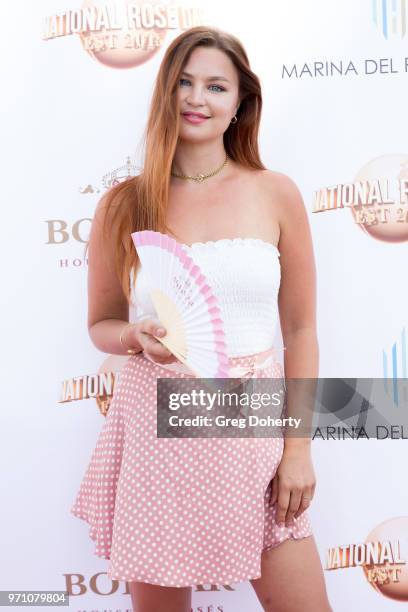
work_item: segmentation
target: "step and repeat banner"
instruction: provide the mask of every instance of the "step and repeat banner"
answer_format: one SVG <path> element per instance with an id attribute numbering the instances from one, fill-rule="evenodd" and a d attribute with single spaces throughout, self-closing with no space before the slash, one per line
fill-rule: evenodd
<path id="1" fill-rule="evenodd" d="M 127 584 L 107 579 L 107 561 L 96 556 L 87 525 L 69 512 L 104 421 L 115 380 L 127 357 L 103 354 L 93 346 L 87 332 L 87 262 L 85 250 L 96 203 L 111 185 L 141 171 L 141 141 L 155 77 L 166 46 L 184 29 L 201 24 L 215 25 L 238 36 L 246 47 L 252 67 L 261 79 L 264 101 L 260 139 L 262 159 L 267 167 L 290 175 L 302 191 L 312 230 L 318 281 L 318 326 L 321 377 L 384 377 L 396 412 L 406 400 L 406 392 L 396 394 L 395 380 L 407 377 L 408 147 L 407 108 L 408 66 L 408 4 L 407 0 L 280 0 L 243 2 L 226 0 L 151 2 L 124 0 L 44 0 L 34 3 L 23 0 L 1 4 L 3 159 L 5 199 L 3 203 L 4 295 L 3 338 L 7 346 L 3 388 L 2 435 L 3 483 L 2 590 L 68 590 L 71 610 L 131 610 L 131 601 Z M 309 511 L 333 610 L 337 612 L 367 610 L 378 612 L 398 610 L 408 602 L 408 497 L 406 485 L 407 433 L 395 427 L 374 439 L 314 439 L 312 448 L 318 488 Z M 193 612 L 255 612 L 262 609 L 249 583 L 193 586 Z M 335 405 L 341 415 L 342 398 Z"/>

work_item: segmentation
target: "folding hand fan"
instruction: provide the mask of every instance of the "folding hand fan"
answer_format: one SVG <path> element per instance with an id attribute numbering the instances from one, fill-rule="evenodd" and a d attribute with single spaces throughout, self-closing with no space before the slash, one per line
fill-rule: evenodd
<path id="1" fill-rule="evenodd" d="M 158 317 L 168 333 L 163 337 L 154 336 L 173 354 L 190 368 L 196 376 L 206 378 L 228 378 L 229 367 L 223 325 L 217 300 L 205 276 L 181 244 L 166 234 L 148 230 L 133 232 L 131 235 L 142 265 L 145 269 L 150 287 L 150 295 Z"/>

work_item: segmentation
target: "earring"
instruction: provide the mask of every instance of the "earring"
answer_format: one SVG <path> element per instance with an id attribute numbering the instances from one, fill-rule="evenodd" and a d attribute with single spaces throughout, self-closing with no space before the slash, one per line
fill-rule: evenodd
<path id="1" fill-rule="evenodd" d="M 238 120 L 236 114 L 231 121 L 230 123 L 234 124 L 237 123 Z M 235 122 L 234 120 L 235 118 Z"/>

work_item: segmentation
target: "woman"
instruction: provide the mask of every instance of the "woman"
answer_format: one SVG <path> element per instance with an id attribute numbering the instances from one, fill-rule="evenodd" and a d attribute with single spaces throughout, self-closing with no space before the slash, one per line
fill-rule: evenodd
<path id="1" fill-rule="evenodd" d="M 311 237 L 303 201 L 293 181 L 284 174 L 267 170 L 260 160 L 257 141 L 262 102 L 259 78 L 251 71 L 244 48 L 236 38 L 220 30 L 199 26 L 180 34 L 166 50 L 157 78 L 147 127 L 144 169 L 140 175 L 113 187 L 98 203 L 89 241 L 89 334 L 96 347 L 107 353 L 131 355 L 125 364 L 104 425 L 72 511 L 90 524 L 90 535 L 96 542 L 95 554 L 110 560 L 109 577 L 128 581 L 135 611 L 142 612 L 183 612 L 191 609 L 191 587 L 195 584 L 221 584 L 250 580 L 265 611 L 330 611 L 320 560 L 306 511 L 316 488 L 309 440 L 295 438 L 256 440 L 234 439 L 162 439 L 156 437 L 156 378 L 190 376 L 155 336 L 164 335 L 143 285 L 143 276 L 130 233 L 148 228 L 170 234 L 185 246 L 217 288 L 224 321 L 231 365 L 246 368 L 252 377 L 260 357 L 273 355 L 274 327 L 279 315 L 285 347 L 285 377 L 318 377 L 318 349 L 315 325 L 315 271 Z M 256 374 L 265 378 L 283 375 L 278 361 L 261 361 Z M 133 296 L 142 311 L 136 323 L 128 323 L 128 306 Z"/>

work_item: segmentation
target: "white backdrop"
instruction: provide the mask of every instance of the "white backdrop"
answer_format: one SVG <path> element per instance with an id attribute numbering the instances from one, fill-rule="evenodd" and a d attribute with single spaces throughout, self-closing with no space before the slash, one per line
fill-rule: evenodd
<path id="1" fill-rule="evenodd" d="M 81 2 L 49 0 L 34 3 L 23 0 L 0 5 L 2 96 L 3 240 L 3 299 L 2 336 L 5 346 L 2 423 L 2 590 L 69 590 L 72 594 L 70 608 L 84 610 L 132 608 L 123 583 L 112 585 L 105 575 L 108 562 L 95 556 L 86 524 L 68 513 L 104 421 L 95 398 L 59 402 L 64 381 L 96 374 L 110 357 L 94 348 L 86 331 L 86 262 L 83 255 L 94 208 L 107 180 L 128 161 L 139 167 L 138 146 L 146 120 L 154 79 L 163 54 L 163 47 L 146 62 L 129 69 L 111 68 L 86 53 L 77 34 L 42 40 L 44 20 L 65 10 L 81 9 Z M 406 265 L 408 230 L 407 221 L 391 222 L 391 236 L 374 236 L 358 227 L 349 208 L 313 213 L 316 191 L 364 178 L 408 178 L 406 106 L 408 35 L 404 30 L 408 18 L 405 0 L 301 0 L 237 2 L 208 0 L 191 6 L 202 7 L 207 22 L 240 36 L 263 86 L 264 108 L 261 129 L 261 154 L 266 167 L 291 175 L 302 192 L 312 228 L 318 276 L 318 325 L 321 377 L 383 376 L 386 359 L 388 376 L 406 376 L 404 330 L 407 323 Z M 406 440 L 313 441 L 313 455 L 318 485 L 310 514 L 324 567 L 329 548 L 361 543 L 376 526 L 407 515 Z M 325 571 L 330 600 L 336 612 L 366 609 L 376 612 L 398 609 L 395 592 L 408 602 L 408 570 L 404 569 L 386 597 L 369 584 L 360 566 Z M 193 611 L 255 612 L 261 609 L 249 583 L 193 590 Z M 402 546 L 407 539 L 407 521 L 402 521 L 394 534 Z M 343 74 L 326 72 L 326 63 L 343 64 Z M 164 47 L 181 31 L 167 31 Z M 323 62 L 322 74 L 313 74 L 314 62 Z"/>

